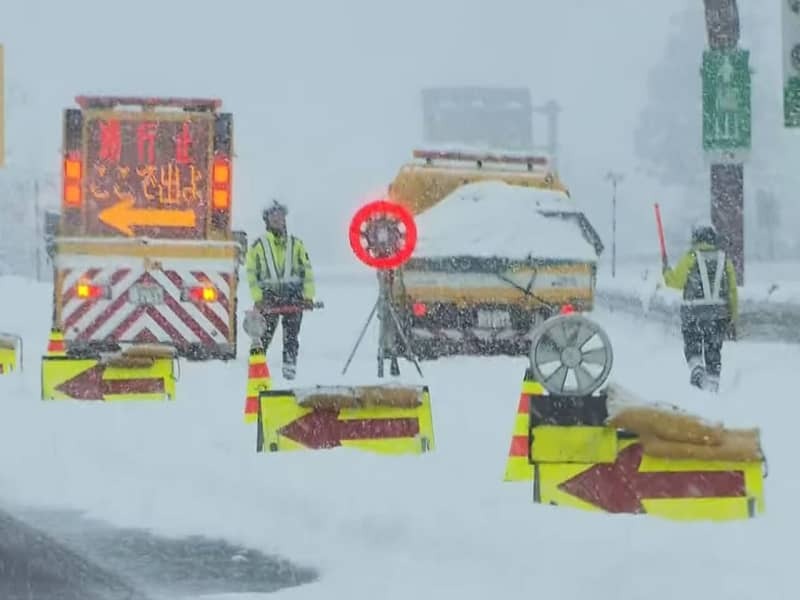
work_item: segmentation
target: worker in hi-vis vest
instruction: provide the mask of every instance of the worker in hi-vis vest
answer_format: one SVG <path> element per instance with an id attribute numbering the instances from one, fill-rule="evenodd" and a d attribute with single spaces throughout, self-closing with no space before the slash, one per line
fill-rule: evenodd
<path id="1" fill-rule="evenodd" d="M 667 286 L 683 291 L 683 300 L 680 311 L 685 356 L 690 372 L 690 383 L 699 388 L 718 392 L 721 369 L 721 352 L 725 338 L 736 339 L 736 325 L 738 318 L 738 304 L 736 275 L 732 262 L 718 246 L 717 234 L 712 225 L 703 223 L 692 228 L 692 246 L 672 270 L 668 265 L 664 269 L 663 276 Z"/>
<path id="2" fill-rule="evenodd" d="M 299 346 L 299 336 L 304 309 L 312 308 L 315 292 L 313 273 L 308 254 L 302 241 L 296 237 L 287 234 L 286 223 L 288 208 L 276 200 L 261 213 L 267 229 L 251 246 L 246 257 L 246 267 L 251 294 L 255 307 L 262 315 L 266 322 L 265 332 L 261 340 L 266 353 L 276 330 L 280 318 L 282 320 L 283 340 L 283 357 L 282 374 L 287 379 L 295 379 Z"/>

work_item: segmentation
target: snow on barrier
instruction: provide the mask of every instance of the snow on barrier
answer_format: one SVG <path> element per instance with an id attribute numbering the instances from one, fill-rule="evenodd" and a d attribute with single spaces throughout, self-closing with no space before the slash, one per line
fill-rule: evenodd
<path id="1" fill-rule="evenodd" d="M 529 368 L 525 372 L 506 467 L 505 481 L 532 481 L 534 502 L 595 512 L 641 514 L 682 521 L 729 521 L 749 519 L 764 513 L 764 484 L 766 459 L 762 450 L 759 429 L 731 429 L 688 413 L 677 406 L 650 403 L 614 382 L 605 385 L 611 372 L 613 353 L 610 341 L 601 327 L 586 317 L 574 313 L 545 320 L 532 340 Z"/>
<path id="2" fill-rule="evenodd" d="M 739 322 L 737 332 L 739 339 L 800 343 L 800 282 L 776 282 L 748 285 L 739 289 Z M 607 279 L 598 283 L 596 298 L 597 304 L 609 310 L 626 313 L 660 323 L 677 332 L 680 327 L 680 312 L 681 296 L 679 291 L 665 287 L 659 270 L 645 270 L 638 279 L 631 278 Z"/>

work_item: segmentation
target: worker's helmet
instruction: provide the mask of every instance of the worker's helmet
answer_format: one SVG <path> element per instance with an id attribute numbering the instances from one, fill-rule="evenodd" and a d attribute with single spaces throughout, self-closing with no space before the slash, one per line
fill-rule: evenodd
<path id="1" fill-rule="evenodd" d="M 284 204 L 280 203 L 275 199 L 273 199 L 272 203 L 268 206 L 263 209 L 262 214 L 262 218 L 266 224 L 270 215 L 275 212 L 281 212 L 285 218 L 288 213 L 288 208 Z"/>
<path id="2" fill-rule="evenodd" d="M 701 243 L 707 243 L 712 245 L 716 245 L 718 240 L 717 232 L 712 224 L 708 221 L 700 221 L 702 222 L 695 223 L 692 228 L 692 244 Z"/>

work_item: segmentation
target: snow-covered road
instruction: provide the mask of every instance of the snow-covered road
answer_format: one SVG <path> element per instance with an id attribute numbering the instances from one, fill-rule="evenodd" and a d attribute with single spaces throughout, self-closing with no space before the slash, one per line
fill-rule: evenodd
<path id="1" fill-rule="evenodd" d="M 651 400 L 677 404 L 735 426 L 761 426 L 770 470 L 766 485 L 767 515 L 752 521 L 727 524 L 683 524 L 631 516 L 603 516 L 531 504 L 531 485 L 501 482 L 525 359 L 448 359 L 422 365 L 433 403 L 436 452 L 418 457 L 382 457 L 345 450 L 267 455 L 255 454 L 255 429 L 242 421 L 247 360 L 211 365 L 182 363 L 177 402 L 169 404 L 72 404 L 39 402 L 38 360 L 46 341 L 50 289 L 18 280 L 0 280 L 0 293 L 10 285 L 22 296 L 0 328 L 24 334 L 26 369 L 22 377 L 0 378 L 0 502 L 13 511 L 23 507 L 76 509 L 119 526 L 149 528 L 163 535 L 221 537 L 320 571 L 318 582 L 277 592 L 278 598 L 457 598 L 467 600 L 519 593 L 559 599 L 750 600 L 769 594 L 771 600 L 796 598 L 792 575 L 799 521 L 795 507 L 800 489 L 794 466 L 800 409 L 794 395 L 800 347 L 749 343 L 729 344 L 724 348 L 721 393 L 715 397 L 689 388 L 680 341 L 659 327 L 601 311 L 593 316 L 610 334 L 615 354 L 612 378 Z M 299 385 L 350 382 L 375 383 L 374 326 L 345 378 L 338 375 L 376 296 L 371 274 L 340 281 L 321 274 L 318 292 L 327 308 L 307 315 L 302 334 Z M 281 386 L 278 345 L 268 355 L 275 385 Z M 403 363 L 403 381 L 418 382 L 413 366 Z"/>

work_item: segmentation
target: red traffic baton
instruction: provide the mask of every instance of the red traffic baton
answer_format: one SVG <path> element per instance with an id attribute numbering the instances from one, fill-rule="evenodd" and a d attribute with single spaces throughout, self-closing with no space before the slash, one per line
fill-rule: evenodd
<path id="1" fill-rule="evenodd" d="M 315 302 L 309 305 L 296 304 L 277 306 L 267 308 L 259 312 L 267 314 L 276 314 L 274 313 L 282 314 L 295 313 L 304 311 L 324 308 L 324 302 Z"/>

